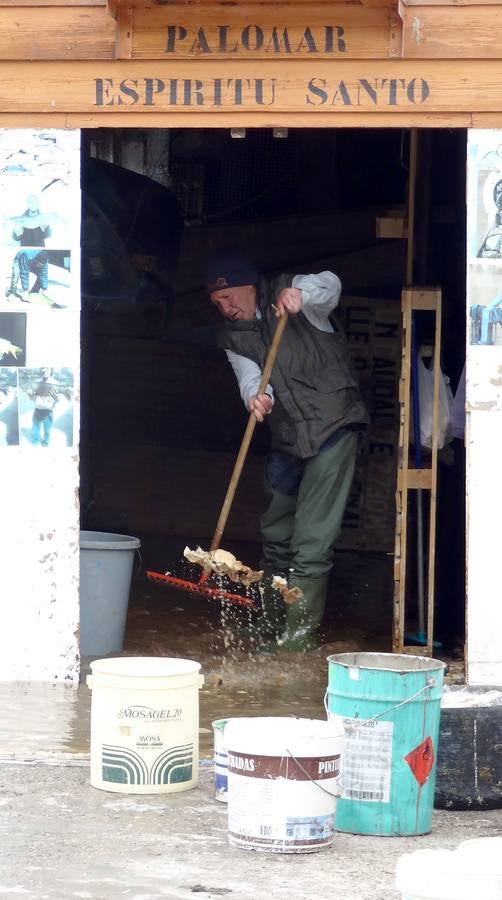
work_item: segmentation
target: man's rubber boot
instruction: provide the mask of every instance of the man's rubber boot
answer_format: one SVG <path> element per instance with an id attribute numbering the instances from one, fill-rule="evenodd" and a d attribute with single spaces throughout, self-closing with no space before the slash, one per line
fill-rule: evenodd
<path id="1" fill-rule="evenodd" d="M 252 645 L 258 645 L 270 639 L 276 639 L 284 629 L 286 616 L 286 608 L 281 593 L 272 587 L 272 581 L 275 576 L 281 574 L 276 572 L 270 574 L 266 572 L 263 577 L 259 587 L 262 604 L 262 612 L 258 619 L 251 625 L 243 627 L 238 630 L 238 637 L 249 640 Z"/>
<path id="2" fill-rule="evenodd" d="M 295 603 L 287 606 L 286 625 L 284 630 L 277 642 L 279 652 L 305 652 L 315 649 L 319 646 L 319 631 L 325 609 L 327 592 L 329 580 L 329 574 L 317 577 L 306 577 L 292 576 L 289 580 L 289 587 L 297 587 L 301 589 L 303 596 Z"/>

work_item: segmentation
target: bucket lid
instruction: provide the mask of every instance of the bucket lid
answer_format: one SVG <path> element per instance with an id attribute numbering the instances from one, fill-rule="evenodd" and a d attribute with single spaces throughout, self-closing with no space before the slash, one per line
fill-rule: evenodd
<path id="1" fill-rule="evenodd" d="M 304 757 L 312 757 L 340 753 L 344 734 L 343 724 L 337 720 L 330 721 L 289 717 L 243 717 L 229 719 L 224 729 L 225 743 L 228 749 L 268 756 L 283 756 L 289 753 Z"/>
<path id="2" fill-rule="evenodd" d="M 425 849 L 401 856 L 398 860 L 396 870 L 396 887 L 403 893 L 412 898 L 417 897 L 426 900 L 471 900 L 476 896 L 486 900 L 502 900 L 502 837 L 492 837 L 474 839 L 461 843 L 455 850 L 437 849 Z"/>
<path id="3" fill-rule="evenodd" d="M 99 550 L 107 549 L 110 550 L 128 550 L 137 549 L 141 546 L 139 538 L 121 534 L 93 531 L 80 531 L 80 549 Z"/>
<path id="4" fill-rule="evenodd" d="M 403 673 L 422 671 L 431 671 L 444 669 L 447 664 L 442 661 L 427 657 L 415 655 L 372 652 L 347 652 L 328 656 L 328 662 L 338 664 L 348 668 L 356 668 L 372 670 L 377 669 L 381 671 L 397 671 Z"/>
<path id="5" fill-rule="evenodd" d="M 115 658 L 98 659 L 93 661 L 89 664 L 93 674 L 124 676 L 130 678 L 139 677 L 153 678 L 198 673 L 201 667 L 199 662 L 182 658 L 166 657 L 119 657 Z"/>

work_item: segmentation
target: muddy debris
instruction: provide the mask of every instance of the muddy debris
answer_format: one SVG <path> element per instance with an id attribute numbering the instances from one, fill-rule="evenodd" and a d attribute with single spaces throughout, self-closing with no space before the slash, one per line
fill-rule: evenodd
<path id="1" fill-rule="evenodd" d="M 289 587 L 286 579 L 282 576 L 273 576 L 272 583 L 272 587 L 280 593 L 285 603 L 289 605 L 292 605 L 299 601 L 303 597 L 303 593 L 298 586 Z"/>
<path id="2" fill-rule="evenodd" d="M 263 570 L 254 570 L 240 561 L 231 552 L 220 549 L 206 551 L 199 547 L 193 550 L 186 546 L 183 555 L 190 562 L 199 565 L 206 574 L 215 574 L 228 577 L 231 581 L 242 584 L 247 587 L 254 583 L 260 582 L 263 576 Z"/>
<path id="3" fill-rule="evenodd" d="M 209 688 L 222 686 L 223 682 L 223 678 L 221 674 L 212 672 L 204 676 L 204 686 Z"/>

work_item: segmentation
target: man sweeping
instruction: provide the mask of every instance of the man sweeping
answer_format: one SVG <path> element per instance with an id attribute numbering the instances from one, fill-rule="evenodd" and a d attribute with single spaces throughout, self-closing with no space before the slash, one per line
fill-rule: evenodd
<path id="1" fill-rule="evenodd" d="M 263 651 L 305 651 L 316 646 L 325 607 L 334 547 L 339 532 L 354 472 L 359 435 L 369 418 L 357 384 L 345 336 L 332 316 L 341 296 L 340 278 L 328 271 L 313 275 L 283 275 L 271 282 L 260 276 L 252 262 L 237 251 L 224 251 L 212 257 L 207 265 L 206 284 L 211 301 L 226 320 L 219 339 L 235 372 L 245 407 L 261 422 L 267 420 L 271 433 L 271 447 L 265 462 L 265 484 L 268 506 L 261 519 L 263 583 L 262 593 L 263 615 L 252 631 Z M 280 315 L 290 315 L 266 392 L 257 393 L 263 365 Z M 286 607 L 281 593 L 273 586 L 278 576 L 287 579 L 288 588 L 299 588 L 300 600 Z"/>

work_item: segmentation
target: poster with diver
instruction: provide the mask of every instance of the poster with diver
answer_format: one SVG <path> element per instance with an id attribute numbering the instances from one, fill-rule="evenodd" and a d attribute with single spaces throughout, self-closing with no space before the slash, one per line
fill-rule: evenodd
<path id="1" fill-rule="evenodd" d="M 473 130 L 469 132 L 468 153 L 468 189 L 467 206 L 468 212 L 467 227 L 469 322 L 470 343 L 474 345 L 498 346 L 502 344 L 502 130 Z"/>

